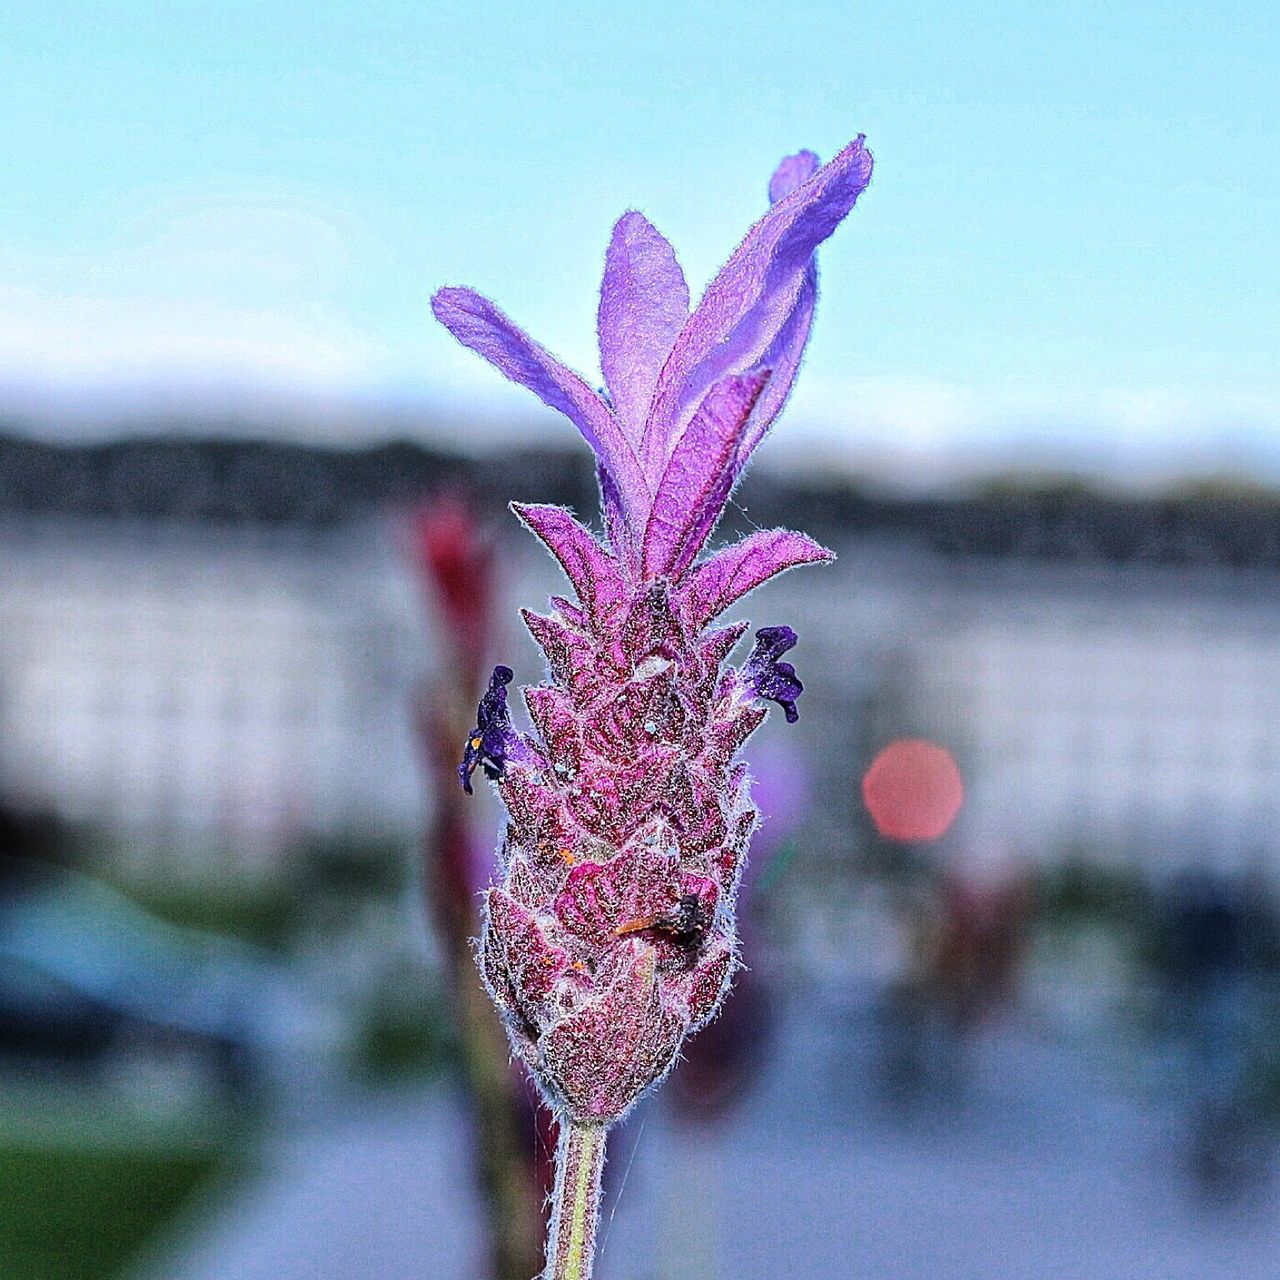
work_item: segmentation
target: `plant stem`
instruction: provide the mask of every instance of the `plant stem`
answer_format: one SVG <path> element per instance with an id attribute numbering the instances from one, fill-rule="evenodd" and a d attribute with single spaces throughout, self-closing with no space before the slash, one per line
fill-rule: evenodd
<path id="1" fill-rule="evenodd" d="M 577 1124 L 564 1117 L 561 1122 L 557 1153 L 557 1170 L 547 1248 L 547 1263 L 542 1280 L 590 1280 L 593 1268 L 607 1130 L 605 1125 Z"/>

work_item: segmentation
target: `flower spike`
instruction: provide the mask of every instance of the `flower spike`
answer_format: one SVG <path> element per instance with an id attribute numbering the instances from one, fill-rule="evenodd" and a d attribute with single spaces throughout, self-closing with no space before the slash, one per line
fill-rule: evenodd
<path id="1" fill-rule="evenodd" d="M 783 406 L 808 338 L 816 296 L 815 250 L 847 215 L 870 178 L 871 159 L 859 137 L 823 167 L 810 151 L 783 159 L 769 182 L 770 205 L 690 312 L 688 288 L 671 246 L 641 214 L 630 211 L 616 223 L 607 253 L 597 321 L 605 394 L 596 393 L 478 294 L 454 287 L 435 294 L 434 312 L 456 337 L 573 421 L 596 454 L 605 542 L 560 506 L 515 504 L 515 513 L 557 558 L 577 598 L 553 597 L 550 613 L 522 613 L 548 664 L 545 681 L 524 691 L 533 737 L 512 730 L 507 700 L 511 669 L 496 667 L 458 772 L 467 791 L 478 767 L 493 781 L 509 815 L 502 847 L 502 880 L 488 891 L 479 958 L 484 981 L 504 1020 L 512 1047 L 560 1118 L 561 1134 L 545 1280 L 589 1280 L 605 1134 L 672 1066 L 685 1039 L 717 1014 L 739 963 L 734 903 L 756 814 L 740 749 L 767 716 L 760 700 L 775 701 L 793 722 L 802 685 L 783 655 L 797 643 L 791 627 L 764 627 L 740 671 L 724 666 L 748 624 L 714 628 L 718 615 L 777 573 L 833 557 L 805 535 L 785 530 L 760 531 L 706 557 L 703 551 L 753 451 Z"/>

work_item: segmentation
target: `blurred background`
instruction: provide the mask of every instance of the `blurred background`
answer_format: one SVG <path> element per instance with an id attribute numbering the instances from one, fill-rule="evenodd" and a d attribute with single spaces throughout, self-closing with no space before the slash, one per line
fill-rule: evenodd
<path id="1" fill-rule="evenodd" d="M 828 155 L 863 130 L 878 161 L 873 185 L 822 255 L 823 299 L 798 391 L 719 533 L 792 523 L 838 551 L 834 568 L 790 575 L 748 600 L 741 617 L 796 626 L 805 694 L 798 726 L 770 722 L 750 751 L 764 817 L 742 910 L 749 968 L 721 1018 L 612 1141 L 601 1280 L 747 1280 L 779 1274 L 1173 1280 L 1279 1275 L 1280 1003 L 1280 330 L 1278 20 L 1259 3 L 829 4 L 654 5 L 627 21 L 588 5 L 19 3 L 1 14 L 0 211 L 0 1279 L 9 1280 L 340 1280 L 532 1276 L 551 1128 L 495 1037 L 466 946 L 501 816 L 488 793 L 464 803 L 451 767 L 492 662 L 536 681 L 540 660 L 516 615 L 563 584 L 504 507 L 513 498 L 595 509 L 594 481 L 572 429 L 451 342 L 425 305 L 441 283 L 473 283 L 593 381 L 595 290 L 612 219 L 638 206 L 675 242 L 696 292 L 762 209 L 773 164 L 801 146 Z"/>

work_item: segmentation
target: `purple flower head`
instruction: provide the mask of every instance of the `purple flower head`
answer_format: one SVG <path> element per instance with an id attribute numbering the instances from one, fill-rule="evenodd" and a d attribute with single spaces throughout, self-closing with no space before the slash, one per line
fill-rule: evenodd
<path id="1" fill-rule="evenodd" d="M 743 680 L 756 696 L 778 703 L 783 709 L 788 723 L 795 723 L 799 718 L 795 703 L 804 689 L 790 663 L 778 661 L 781 655 L 797 644 L 797 634 L 787 625 L 761 628 L 756 633 L 756 644 L 742 671 Z"/>
<path id="2" fill-rule="evenodd" d="M 859 137 L 824 167 L 807 151 L 783 160 L 769 185 L 770 209 L 749 231 L 694 309 L 673 249 L 640 213 L 627 213 L 616 223 L 607 252 L 597 322 L 606 393 L 600 394 L 512 324 L 493 304 L 468 289 L 444 288 L 433 299 L 434 312 L 458 339 L 575 422 L 597 457 L 606 543 L 559 506 L 512 504 L 517 515 L 556 557 L 576 592 L 576 602 L 554 597 L 550 614 L 523 614 L 548 663 L 546 678 L 522 691 L 534 732 L 526 737 L 512 730 L 506 702 L 507 668 L 496 670 L 460 767 L 465 786 L 482 766 L 508 809 L 500 882 L 487 892 L 480 965 L 513 1044 L 552 1104 L 572 1125 L 607 1126 L 670 1067 L 684 1038 L 716 1014 L 738 963 L 734 906 L 748 841 L 757 819 L 739 750 L 776 701 L 793 721 L 802 684 L 781 656 L 797 642 L 790 627 L 764 628 L 740 672 L 724 666 L 747 625 L 713 626 L 718 615 L 784 569 L 833 558 L 805 535 L 782 529 L 757 532 L 708 556 L 703 548 L 754 450 L 786 400 L 808 337 L 816 293 L 815 250 L 849 212 L 870 178 L 871 159 Z"/>

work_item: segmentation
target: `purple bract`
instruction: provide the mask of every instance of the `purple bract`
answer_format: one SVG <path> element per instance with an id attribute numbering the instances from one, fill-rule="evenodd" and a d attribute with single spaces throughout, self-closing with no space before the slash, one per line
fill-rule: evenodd
<path id="1" fill-rule="evenodd" d="M 738 963 L 733 904 L 755 814 L 739 749 L 765 716 L 762 700 L 774 700 L 794 721 L 801 684 L 781 655 L 797 642 L 790 627 L 765 627 L 741 670 L 723 666 L 747 624 L 714 628 L 714 619 L 748 592 L 783 570 L 833 557 L 802 533 L 762 531 L 698 560 L 748 460 L 787 398 L 806 343 L 816 296 L 815 250 L 849 212 L 870 178 L 871 160 L 860 137 L 823 167 L 809 151 L 783 160 L 768 187 L 772 207 L 747 235 L 690 314 L 688 288 L 671 246 L 639 212 L 618 220 L 608 250 L 597 320 L 606 393 L 598 393 L 512 324 L 492 303 L 467 288 L 443 288 L 432 301 L 435 314 L 457 338 L 573 421 L 596 452 L 606 543 L 558 506 L 514 505 L 515 512 L 559 560 L 577 596 L 524 619 L 549 663 L 546 681 L 523 690 L 534 733 L 513 730 L 505 703 L 509 669 L 496 669 L 460 768 L 465 787 L 478 766 L 494 781 L 511 818 L 502 843 L 502 882 L 488 890 L 481 960 L 485 980 L 506 1021 L 512 1043 L 558 1111 L 576 1125 L 608 1125 L 671 1065 L 684 1037 L 715 1015 Z"/>

